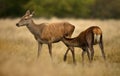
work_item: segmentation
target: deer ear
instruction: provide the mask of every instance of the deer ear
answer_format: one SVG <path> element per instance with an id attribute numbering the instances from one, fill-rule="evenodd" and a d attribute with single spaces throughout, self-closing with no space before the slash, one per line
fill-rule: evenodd
<path id="1" fill-rule="evenodd" d="M 33 11 L 30 15 L 31 18 L 33 16 L 35 12 Z"/>
<path id="2" fill-rule="evenodd" d="M 27 10 L 25 15 L 30 15 L 30 10 Z"/>

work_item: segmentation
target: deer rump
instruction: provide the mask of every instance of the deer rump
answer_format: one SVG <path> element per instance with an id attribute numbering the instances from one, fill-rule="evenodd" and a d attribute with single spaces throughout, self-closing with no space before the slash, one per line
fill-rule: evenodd
<path id="1" fill-rule="evenodd" d="M 91 27 L 87 29 L 79 34 L 78 39 L 82 40 L 79 42 L 82 44 L 87 44 L 85 43 L 91 42 L 92 45 L 96 45 L 97 44 L 101 41 L 102 37 L 102 32 L 100 28 L 95 26 Z M 83 46 L 84 46 L 85 45 L 83 45 Z"/>

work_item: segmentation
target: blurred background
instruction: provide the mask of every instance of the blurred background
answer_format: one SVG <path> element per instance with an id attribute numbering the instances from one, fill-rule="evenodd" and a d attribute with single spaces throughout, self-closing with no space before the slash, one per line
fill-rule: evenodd
<path id="1" fill-rule="evenodd" d="M 0 0 L 0 76 L 120 76 L 120 0 Z M 71 52 L 68 53 L 68 57 L 66 62 L 63 61 L 63 57 L 67 49 L 67 47 L 61 42 L 54 44 L 52 49 L 53 53 L 53 57 L 52 61 L 49 55 L 48 47 L 47 45 L 43 45 L 40 57 L 38 58 L 37 59 L 38 50 L 37 52 L 38 47 L 37 43 L 33 36 L 26 27 L 22 27 L 20 28 L 16 27 L 16 24 L 25 13 L 29 8 L 31 11 L 35 11 L 34 20 L 36 24 L 45 23 L 59 22 L 66 21 L 74 25 L 75 25 L 75 30 L 72 36 L 73 37 L 75 37 L 79 35 L 79 33 L 91 26 L 98 26 L 102 29 L 103 33 L 103 37 L 104 45 L 106 56 L 107 57 L 106 62 L 103 60 L 99 46 L 94 46 L 95 52 L 94 61 L 90 64 L 86 53 L 85 59 L 85 63 L 83 67 L 82 62 L 82 56 L 81 58 L 82 50 L 79 48 L 75 48 L 75 55 L 77 63 L 76 67 L 73 64 Z"/>
<path id="2" fill-rule="evenodd" d="M 53 17 L 64 18 L 94 18 L 107 19 L 111 18 L 118 19 L 120 18 L 120 0 L 16 0 L 18 1 L 14 0 L 0 0 L 0 18 L 4 18 L 9 17 L 11 18 L 20 17 L 25 13 L 27 9 L 34 10 L 35 12 L 35 17 L 42 17 L 49 18 Z"/>

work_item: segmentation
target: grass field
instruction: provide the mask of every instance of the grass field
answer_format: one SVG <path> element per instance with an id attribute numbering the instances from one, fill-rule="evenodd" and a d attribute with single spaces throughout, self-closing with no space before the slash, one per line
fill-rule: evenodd
<path id="1" fill-rule="evenodd" d="M 61 42 L 53 44 L 53 61 L 51 61 L 48 51 L 47 45 L 43 45 L 41 54 L 38 60 L 37 57 L 37 43 L 34 38 L 32 34 L 30 33 L 26 27 L 22 27 L 18 28 L 15 24 L 20 20 L 18 19 L 0 19 L 0 76 L 119 76 L 120 74 L 120 20 L 93 20 L 73 19 L 59 19 L 54 18 L 50 19 L 35 19 L 33 20 L 37 23 L 48 22 L 56 22 L 67 21 L 75 25 L 75 30 L 72 37 L 73 37 L 77 36 L 80 32 L 91 26 L 95 25 L 100 26 L 103 31 L 103 36 L 105 51 L 107 57 L 107 61 L 105 63 L 101 55 L 100 49 L 99 49 L 98 45 L 94 46 L 95 50 L 95 54 L 94 61 L 90 64 L 88 60 L 87 55 L 85 57 L 85 65 L 83 66 L 81 62 L 81 49 L 79 48 L 75 48 L 75 51 L 77 63 L 76 67 L 72 62 L 72 57 L 70 52 L 68 55 L 68 57 L 67 62 L 63 62 L 63 57 L 66 50 L 67 49 L 65 45 Z"/>

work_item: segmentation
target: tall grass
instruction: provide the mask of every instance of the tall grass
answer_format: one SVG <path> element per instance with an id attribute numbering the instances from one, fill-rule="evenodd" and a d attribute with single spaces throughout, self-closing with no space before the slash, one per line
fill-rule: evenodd
<path id="1" fill-rule="evenodd" d="M 37 23 L 46 22 L 55 22 L 68 21 L 73 24 L 75 25 L 75 32 L 74 32 L 72 37 L 73 37 L 77 36 L 80 32 L 91 26 L 96 25 L 100 26 L 102 28 L 103 32 L 103 36 L 105 51 L 107 57 L 107 61 L 105 63 L 104 61 L 101 55 L 101 54 L 100 50 L 98 46 L 94 46 L 95 50 L 95 55 L 94 60 L 91 65 L 88 60 L 87 55 L 85 58 L 85 63 L 84 67 L 81 63 L 81 51 L 83 51 L 79 48 L 75 48 L 75 52 L 76 56 L 77 64 L 75 67 L 72 62 L 72 57 L 70 52 L 68 55 L 68 57 L 67 62 L 63 62 L 63 56 L 67 48 L 66 47 L 62 42 L 57 43 L 53 44 L 53 60 L 51 60 L 49 55 L 47 46 L 45 45 L 43 45 L 41 54 L 38 60 L 37 57 L 37 43 L 34 38 L 32 34 L 30 33 L 26 27 L 21 27 L 19 28 L 14 25 L 20 20 L 18 19 L 0 19 L 0 76 L 119 76 L 120 74 L 120 29 L 120 21 L 118 20 L 91 20 L 71 19 L 58 19 L 54 18 L 49 20 L 43 19 L 35 19 L 36 24 Z"/>

